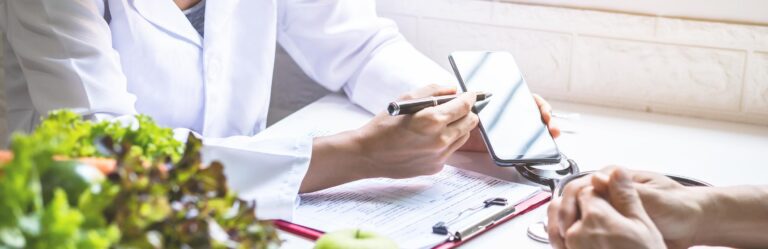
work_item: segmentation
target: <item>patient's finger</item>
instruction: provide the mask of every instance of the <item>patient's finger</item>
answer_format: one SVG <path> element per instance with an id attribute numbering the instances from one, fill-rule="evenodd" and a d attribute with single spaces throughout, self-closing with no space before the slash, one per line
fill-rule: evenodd
<path id="1" fill-rule="evenodd" d="M 593 187 L 595 191 L 596 192 L 605 197 L 606 197 L 608 193 L 609 177 L 608 175 L 601 171 L 599 171 L 592 174 L 591 181 Z"/>
<path id="2" fill-rule="evenodd" d="M 561 225 L 558 216 L 560 205 L 560 199 L 553 196 L 547 211 L 548 213 L 547 230 L 549 237 L 550 244 L 556 249 L 565 249 L 565 244 L 563 236 L 561 236 L 560 231 L 560 227 Z"/>
<path id="3" fill-rule="evenodd" d="M 560 235 L 564 237 L 567 229 L 579 218 L 579 207 L 577 202 L 578 194 L 582 189 L 591 185 L 589 177 L 582 177 L 567 184 L 560 199 L 561 199 L 561 205 L 558 213 Z"/>

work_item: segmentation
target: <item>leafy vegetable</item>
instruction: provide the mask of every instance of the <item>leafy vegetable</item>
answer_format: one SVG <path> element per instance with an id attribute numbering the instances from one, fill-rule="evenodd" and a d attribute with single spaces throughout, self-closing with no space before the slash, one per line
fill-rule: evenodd
<path id="1" fill-rule="evenodd" d="M 44 140 L 39 140 L 34 134 L 29 136 L 15 135 L 11 146 L 14 153 L 14 159 L 8 164 L 0 168 L 0 222 L 0 248 L 82 248 L 86 246 L 90 248 L 106 248 L 115 243 L 119 237 L 117 228 L 106 223 L 101 226 L 82 227 L 85 218 L 84 213 L 68 204 L 66 192 L 60 187 L 54 188 L 54 196 L 45 206 L 43 202 L 43 195 L 42 186 L 47 183 L 40 183 L 40 175 L 45 174 L 54 164 L 52 147 Z"/>
<path id="2" fill-rule="evenodd" d="M 68 203 L 73 206 L 77 205 L 80 194 L 95 184 L 99 183 L 104 180 L 104 176 L 97 168 L 75 161 L 55 161 L 41 176 L 42 187 L 43 203 L 47 204 L 54 196 L 55 191 L 60 189 L 66 192 Z"/>
<path id="3" fill-rule="evenodd" d="M 265 248 L 280 244 L 271 223 L 257 220 L 255 214 L 255 203 L 239 200 L 227 187 L 222 165 L 216 162 L 204 168 L 200 159 L 201 141 L 192 135 L 185 145 L 173 139 L 172 130 L 157 126 L 148 116 L 137 116 L 139 127 L 125 127 L 119 123 L 83 121 L 77 114 L 65 111 L 56 111 L 44 120 L 34 133 L 27 135 L 15 135 L 12 141 L 13 161 L 0 167 L 0 248 Z M 115 158 L 117 166 L 113 172 L 108 174 L 106 181 L 87 181 L 72 174 L 78 166 L 55 159 L 63 157 L 70 158 L 98 156 Z"/>
<path id="4" fill-rule="evenodd" d="M 94 123 L 83 119 L 75 113 L 67 111 L 54 111 L 36 128 L 35 132 L 29 135 L 30 139 L 39 142 L 43 150 L 49 150 L 52 154 L 74 157 L 106 156 L 98 150 L 95 141 L 108 135 L 117 142 L 129 141 L 132 149 L 144 160 L 153 161 L 170 157 L 174 162 L 179 159 L 183 150 L 182 143 L 174 139 L 172 130 L 158 126 L 148 115 L 136 115 L 137 127 L 130 127 L 118 122 L 105 122 Z M 16 144 L 17 137 L 11 141 Z"/>
<path id="5" fill-rule="evenodd" d="M 166 164 L 164 168 L 156 165 L 146 168 L 132 154 L 136 151 L 122 151 L 129 145 L 109 146 L 118 157 L 118 170 L 108 177 L 111 182 L 119 186 L 121 190 L 115 198 L 113 207 L 106 210 L 110 218 L 114 220 L 123 233 L 122 243 L 139 248 L 175 248 L 181 245 L 193 248 L 265 248 L 277 240 L 276 234 L 270 223 L 258 221 L 255 217 L 255 204 L 239 200 L 227 187 L 222 165 L 215 162 L 205 168 L 201 168 L 200 155 L 201 141 L 193 136 L 189 136 L 184 155 L 176 164 Z"/>

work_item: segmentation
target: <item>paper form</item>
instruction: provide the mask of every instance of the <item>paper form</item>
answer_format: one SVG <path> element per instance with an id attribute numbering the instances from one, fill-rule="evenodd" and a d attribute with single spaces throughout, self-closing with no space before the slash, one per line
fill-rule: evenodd
<path id="1" fill-rule="evenodd" d="M 332 231 L 342 229 L 359 228 L 376 232 L 393 239 L 403 248 L 429 248 L 446 241 L 447 236 L 433 234 L 431 229 L 437 222 L 454 220 L 454 226 L 449 225 L 449 229 L 489 216 L 503 207 L 496 206 L 472 212 L 463 212 L 460 218 L 455 219 L 460 212 L 481 205 L 486 199 L 499 197 L 505 198 L 513 205 L 536 192 L 538 188 L 497 179 L 492 177 L 446 165 L 443 171 L 435 175 L 396 180 L 380 178 L 362 180 L 313 193 L 301 195 L 300 203 L 291 222 L 323 231 Z M 258 136 L 278 136 L 288 134 L 298 134 L 314 137 L 334 134 L 343 131 L 357 128 L 365 124 L 373 115 L 350 102 L 345 96 L 338 94 L 331 94 L 289 116 L 262 132 Z"/>
<path id="2" fill-rule="evenodd" d="M 314 193 L 301 195 L 301 203 L 296 210 L 293 222 L 298 224 L 325 231 L 353 228 L 359 228 L 374 231 L 393 239 L 403 248 L 425 248 L 434 246 L 446 240 L 447 236 L 432 234 L 432 226 L 441 221 L 446 222 L 455 218 L 460 212 L 482 204 L 484 200 L 497 197 L 507 198 L 511 206 L 537 191 L 535 187 L 508 182 L 469 171 L 446 166 L 444 170 L 436 175 L 397 180 L 391 179 L 369 179 L 355 182 Z M 466 212 L 459 220 L 470 221 Z M 499 210 L 496 208 L 489 208 L 486 213 Z"/>
<path id="3" fill-rule="evenodd" d="M 437 222 L 453 220 L 461 211 L 483 204 L 484 200 L 497 197 L 506 198 L 511 206 L 537 191 L 535 187 L 508 182 L 468 171 L 446 166 L 443 171 L 435 175 L 398 180 L 390 179 L 366 179 L 314 193 L 301 195 L 301 202 L 295 213 L 293 223 L 299 224 L 324 231 L 332 231 L 342 229 L 359 228 L 376 232 L 393 239 L 403 248 L 426 248 L 434 246 L 446 240 L 447 236 L 433 234 L 431 229 Z M 481 209 L 476 213 L 466 213 L 457 221 L 479 220 L 466 217 L 488 215 L 502 207 L 492 207 L 487 209 Z"/>

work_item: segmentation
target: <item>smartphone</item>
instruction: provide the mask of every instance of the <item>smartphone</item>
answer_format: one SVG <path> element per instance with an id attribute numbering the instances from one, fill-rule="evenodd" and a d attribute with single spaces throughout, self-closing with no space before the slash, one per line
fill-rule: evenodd
<path id="1" fill-rule="evenodd" d="M 479 116 L 480 122 L 479 127 L 486 145 L 495 163 L 500 166 L 518 166 L 560 163 L 561 154 L 546 125 L 542 120 L 540 111 L 512 55 L 507 52 L 483 51 L 462 51 L 452 53 L 449 57 L 450 62 L 463 91 L 484 91 L 493 94 L 486 102 L 478 102 L 473 110 Z"/>

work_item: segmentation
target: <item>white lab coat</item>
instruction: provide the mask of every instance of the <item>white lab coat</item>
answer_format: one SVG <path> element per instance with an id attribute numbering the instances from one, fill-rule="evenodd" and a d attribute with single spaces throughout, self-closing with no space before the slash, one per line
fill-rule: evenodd
<path id="1" fill-rule="evenodd" d="M 190 130 L 203 136 L 205 143 L 203 154 L 205 161 L 219 160 L 224 163 L 230 183 L 244 198 L 256 200 L 258 217 L 266 219 L 291 219 L 299 187 L 311 158 L 312 138 L 300 134 L 285 134 L 279 137 L 261 137 L 257 135 L 265 126 L 269 102 L 276 42 L 280 43 L 309 76 L 332 91 L 343 89 L 352 100 L 371 112 L 378 112 L 397 95 L 423 84 L 453 82 L 451 75 L 418 52 L 401 36 L 393 22 L 377 17 L 374 0 L 215 0 L 206 2 L 205 37 L 201 38 L 172 0 L 0 0 L 0 26 L 6 35 L 5 51 L 6 89 L 10 130 L 31 131 L 41 116 L 54 109 L 69 108 L 96 119 L 123 119 L 137 113 L 149 114 L 160 124 L 175 128 L 180 135 Z"/>

